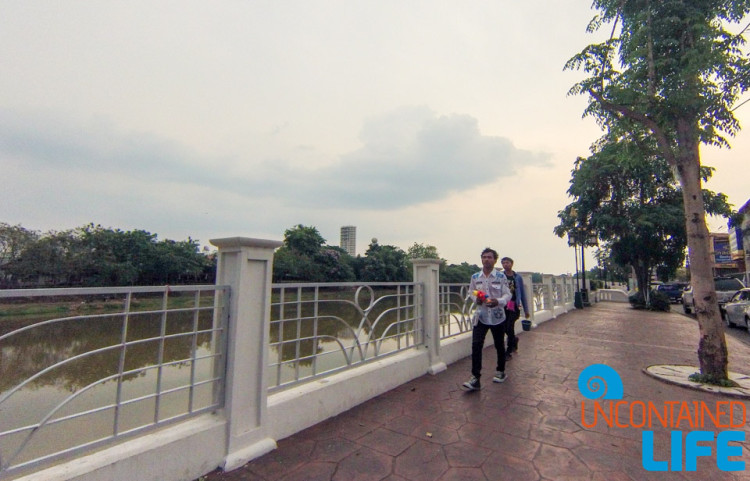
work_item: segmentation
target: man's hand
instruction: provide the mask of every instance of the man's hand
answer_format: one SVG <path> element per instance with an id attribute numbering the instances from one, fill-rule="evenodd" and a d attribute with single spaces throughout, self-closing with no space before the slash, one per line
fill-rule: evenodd
<path id="1" fill-rule="evenodd" d="M 486 301 L 487 306 L 491 308 L 496 307 L 499 303 L 497 299 L 493 298 L 488 298 Z"/>

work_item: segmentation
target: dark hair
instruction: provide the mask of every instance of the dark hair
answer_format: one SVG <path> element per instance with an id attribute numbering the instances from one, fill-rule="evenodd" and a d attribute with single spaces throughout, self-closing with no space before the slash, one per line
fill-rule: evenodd
<path id="1" fill-rule="evenodd" d="M 490 253 L 493 255 L 494 259 L 497 259 L 498 258 L 498 254 L 495 250 L 488 247 L 482 251 L 481 256 L 485 255 L 486 253 Z"/>
<path id="2" fill-rule="evenodd" d="M 508 257 L 503 257 L 501 260 L 501 262 L 506 261 L 506 260 L 511 262 L 512 265 L 514 262 L 512 258 Z"/>

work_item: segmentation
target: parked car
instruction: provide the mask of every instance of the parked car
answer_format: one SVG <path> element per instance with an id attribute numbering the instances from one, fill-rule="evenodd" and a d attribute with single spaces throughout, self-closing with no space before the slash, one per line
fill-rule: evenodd
<path id="1" fill-rule="evenodd" d="M 723 306 L 735 293 L 741 289 L 745 288 L 745 285 L 739 279 L 728 277 L 714 277 L 714 283 L 719 307 L 723 314 Z M 685 313 L 695 312 L 695 306 L 692 286 L 688 286 L 683 293 L 682 298 L 683 309 Z"/>
<path id="2" fill-rule="evenodd" d="M 656 287 L 656 290 L 665 294 L 669 297 L 670 302 L 675 303 L 679 303 L 681 302 L 684 289 L 686 288 L 688 284 L 679 282 L 675 282 L 673 283 L 661 284 Z"/>
<path id="3" fill-rule="evenodd" d="M 744 288 L 739 291 L 724 305 L 723 312 L 723 318 L 729 327 L 735 327 L 739 325 L 744 325 L 747 329 L 750 325 L 750 288 Z"/>

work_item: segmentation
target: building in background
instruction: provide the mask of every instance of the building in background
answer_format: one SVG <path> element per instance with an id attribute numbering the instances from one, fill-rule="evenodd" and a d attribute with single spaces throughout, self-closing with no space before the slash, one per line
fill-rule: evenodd
<path id="1" fill-rule="evenodd" d="M 732 250 L 730 239 L 730 234 L 718 232 L 709 232 L 710 252 L 712 264 L 713 276 L 727 276 L 731 274 L 740 274 L 738 262 L 733 259 Z M 690 261 L 689 256 L 686 256 L 686 268 L 690 270 Z"/>
<path id="2" fill-rule="evenodd" d="M 730 235 L 727 233 L 709 233 L 711 241 L 714 273 L 715 276 L 723 276 L 739 272 L 737 262 L 732 259 L 730 244 Z"/>
<path id="3" fill-rule="evenodd" d="M 356 256 L 356 226 L 342 226 L 340 232 L 340 247 L 344 249 L 348 254 L 352 256 Z"/>
<path id="4" fill-rule="evenodd" d="M 732 258 L 737 262 L 739 271 L 745 273 L 744 279 L 746 285 L 750 285 L 750 272 L 748 272 L 750 268 L 750 199 L 738 211 L 742 216 L 741 220 L 739 225 L 731 227 L 730 234 L 730 242 L 732 249 Z"/>

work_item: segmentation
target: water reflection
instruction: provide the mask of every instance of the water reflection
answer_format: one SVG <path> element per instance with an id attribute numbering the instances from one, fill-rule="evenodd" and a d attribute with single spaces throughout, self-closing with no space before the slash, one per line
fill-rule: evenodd
<path id="1" fill-rule="evenodd" d="M 269 386 L 273 388 L 295 380 L 313 376 L 411 346 L 420 341 L 421 331 L 417 318 L 416 296 L 413 285 L 391 286 L 318 286 L 276 286 L 273 293 L 270 332 L 271 350 L 270 369 L 268 377 Z"/>
<path id="2" fill-rule="evenodd" d="M 219 385 L 214 379 L 218 338 L 214 334 L 213 291 L 196 300 L 191 292 L 185 296 L 175 294 L 166 302 L 160 296 L 145 295 L 130 304 L 131 312 L 124 312 L 122 300 L 29 301 L 24 304 L 26 310 L 55 311 L 53 315 L 26 315 L 13 313 L 21 310 L 17 303 L 0 305 L 0 457 L 4 467 L 105 438 L 118 434 L 213 405 Z M 87 303 L 87 310 L 69 308 L 82 302 Z M 47 416 L 51 422 L 34 430 Z M 204 310 L 187 310 L 193 306 L 209 307 Z M 151 312 L 163 308 L 170 309 L 165 313 Z M 67 398 L 71 401 L 59 408 Z M 13 456 L 22 447 L 21 454 Z"/>

